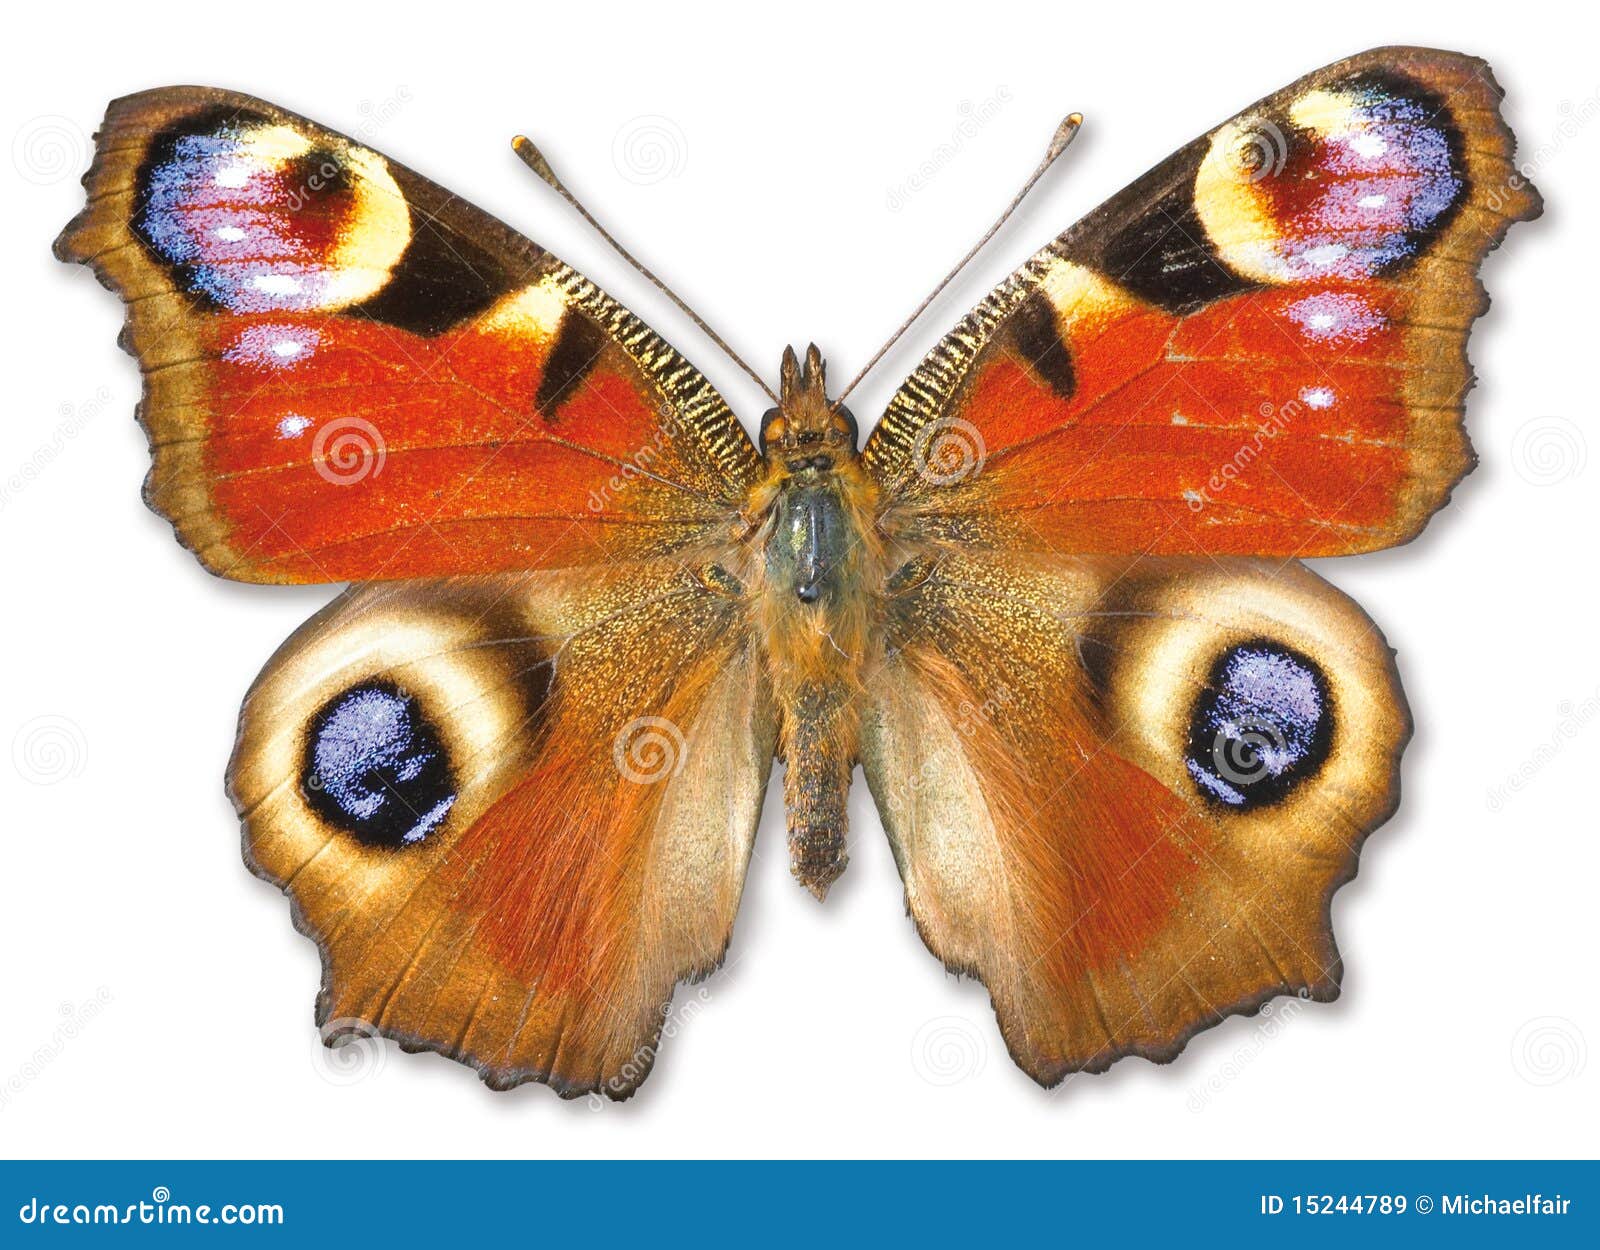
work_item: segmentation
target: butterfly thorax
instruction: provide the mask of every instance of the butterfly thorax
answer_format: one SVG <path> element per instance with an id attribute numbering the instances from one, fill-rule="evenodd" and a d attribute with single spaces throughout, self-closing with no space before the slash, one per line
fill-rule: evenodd
<path id="1" fill-rule="evenodd" d="M 845 867 L 845 800 L 857 749 L 856 703 L 883 584 L 882 552 L 874 520 L 876 490 L 858 462 L 854 417 L 826 397 L 823 361 L 813 345 L 802 369 L 792 348 L 784 354 L 779 406 L 765 414 L 760 433 L 766 472 L 751 499 L 750 514 L 760 546 L 758 624 L 783 721 L 780 749 L 788 763 L 785 782 L 792 864 L 796 876 L 820 897 Z"/>

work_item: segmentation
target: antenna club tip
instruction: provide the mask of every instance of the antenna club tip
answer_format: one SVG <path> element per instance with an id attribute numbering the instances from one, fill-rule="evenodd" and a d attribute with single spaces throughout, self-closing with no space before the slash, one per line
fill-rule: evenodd
<path id="1" fill-rule="evenodd" d="M 511 139 L 513 149 L 520 159 L 544 181 L 557 190 L 561 190 L 561 184 L 545 157 L 531 139 L 519 133 Z"/>
<path id="2" fill-rule="evenodd" d="M 1059 125 L 1052 139 L 1046 158 L 1046 163 L 1052 162 L 1062 154 L 1075 138 L 1083 121 L 1083 114 L 1074 112 L 1066 116 Z"/>

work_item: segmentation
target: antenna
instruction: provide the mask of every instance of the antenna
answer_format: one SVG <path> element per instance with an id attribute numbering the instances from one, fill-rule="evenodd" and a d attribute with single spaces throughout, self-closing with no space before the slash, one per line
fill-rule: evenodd
<path id="1" fill-rule="evenodd" d="M 1073 142 L 1083 121 L 1083 115 L 1075 112 L 1068 115 L 1057 128 L 1045 155 L 992 226 L 933 289 L 889 339 L 845 387 L 834 402 L 836 408 L 903 336 L 951 282 L 997 233 L 1037 183 Z"/>
<path id="2" fill-rule="evenodd" d="M 780 399 L 757 372 L 742 359 L 710 325 L 660 279 L 621 245 L 584 206 L 556 175 L 546 159 L 533 142 L 525 136 L 517 134 L 512 141 L 513 149 L 525 164 L 562 197 L 625 261 L 668 298 L 682 311 L 721 349 L 723 353 L 749 375 L 776 406 Z"/>

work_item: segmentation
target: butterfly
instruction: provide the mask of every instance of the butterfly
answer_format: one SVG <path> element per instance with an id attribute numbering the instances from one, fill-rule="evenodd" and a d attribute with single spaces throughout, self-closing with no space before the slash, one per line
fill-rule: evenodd
<path id="1" fill-rule="evenodd" d="M 784 353 L 776 401 L 753 440 L 700 372 L 608 295 L 524 236 L 372 149 L 268 103 L 220 90 L 169 87 L 114 101 L 99 133 L 84 208 L 56 244 L 124 299 L 152 457 L 146 499 L 213 574 L 252 583 L 351 583 L 274 654 L 246 697 L 228 777 L 252 870 L 281 886 L 324 961 L 317 1022 L 352 1021 L 472 1065 L 493 1088 L 540 1080 L 564 1095 L 629 1096 L 651 1069 L 676 983 L 712 973 L 726 952 L 769 776 L 780 759 L 792 872 L 820 899 L 846 866 L 846 796 L 859 763 L 888 834 L 917 932 L 949 970 L 983 979 L 1015 1062 L 1044 1086 L 1132 1054 L 1167 1062 L 1200 1030 L 1286 994 L 1331 1000 L 1342 976 L 1329 910 L 1367 835 L 1393 812 L 1410 719 L 1389 647 L 1361 609 L 1299 560 L 1372 551 L 1413 539 L 1473 463 L 1462 424 L 1468 326 L 1486 307 L 1477 265 L 1540 200 L 1514 167 L 1498 89 L 1484 62 L 1451 52 L 1387 47 L 1339 61 L 1262 100 L 1180 150 L 1042 249 L 990 293 L 916 366 L 867 437 L 828 386 L 820 352 Z"/>

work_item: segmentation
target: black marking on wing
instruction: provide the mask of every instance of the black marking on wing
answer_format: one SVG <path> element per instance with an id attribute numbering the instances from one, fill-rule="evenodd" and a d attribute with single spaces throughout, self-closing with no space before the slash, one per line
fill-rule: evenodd
<path id="1" fill-rule="evenodd" d="M 382 290 L 347 311 L 421 336 L 434 337 L 464 320 L 480 314 L 519 285 L 519 276 L 509 273 L 503 263 L 483 247 L 420 213 L 409 191 L 406 196 L 412 212 L 412 239 Z"/>
<path id="2" fill-rule="evenodd" d="M 562 318 L 535 397 L 535 408 L 546 420 L 555 421 L 560 407 L 583 381 L 595 364 L 606 343 L 606 336 L 596 324 L 580 312 L 569 310 Z"/>
<path id="3" fill-rule="evenodd" d="M 1035 290 L 1018 308 L 1010 321 L 1010 331 L 1016 352 L 1042 381 L 1061 399 L 1070 399 L 1076 390 L 1076 374 L 1071 354 L 1062 337 L 1051 303 L 1042 292 Z"/>
<path id="4" fill-rule="evenodd" d="M 1217 299 L 1254 289 L 1259 285 L 1242 278 L 1228 269 L 1214 251 L 1194 204 L 1194 182 L 1199 163 L 1198 154 L 1179 184 L 1133 221 L 1115 232 L 1106 244 L 1099 265 L 1109 277 L 1139 297 L 1175 315 L 1187 314 Z"/>

